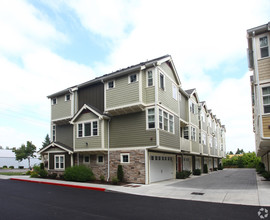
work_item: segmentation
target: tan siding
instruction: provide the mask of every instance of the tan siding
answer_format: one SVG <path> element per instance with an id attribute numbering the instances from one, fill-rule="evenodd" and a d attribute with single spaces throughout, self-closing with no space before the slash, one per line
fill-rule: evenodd
<path id="1" fill-rule="evenodd" d="M 263 58 L 265 59 L 258 60 L 258 66 L 259 78 L 260 82 L 262 80 L 269 80 L 270 78 L 270 58 Z"/>
<path id="2" fill-rule="evenodd" d="M 125 76 L 115 79 L 115 88 L 110 89 L 106 90 L 106 108 L 116 108 L 120 106 L 127 105 L 139 102 L 139 81 L 132 83 L 128 83 L 128 75 L 125 75 Z M 138 73 L 138 81 L 139 79 L 139 71 Z"/>
<path id="3" fill-rule="evenodd" d="M 188 104 L 188 99 L 184 96 L 181 94 L 180 107 L 180 118 L 186 121 L 188 121 L 188 113 L 189 109 Z"/>
<path id="4" fill-rule="evenodd" d="M 160 136 L 160 145 L 163 146 L 175 149 L 179 149 L 180 151 L 180 146 L 179 129 L 179 118 L 175 116 L 174 117 L 174 122 L 175 130 L 175 134 L 169 132 L 163 131 L 165 130 L 160 130 L 159 134 Z"/>
<path id="5" fill-rule="evenodd" d="M 147 104 L 154 103 L 155 101 L 155 91 L 154 80 L 155 82 L 154 76 L 155 78 L 154 73 L 154 69 L 147 69 L 147 70 L 142 72 L 142 84 L 143 102 Z M 153 86 L 149 87 L 147 87 L 147 72 L 150 70 L 152 70 L 153 78 Z"/>
<path id="6" fill-rule="evenodd" d="M 86 112 L 88 113 L 81 113 L 75 121 L 77 122 L 91 120 L 98 119 L 98 116 L 91 112 Z"/>
<path id="7" fill-rule="evenodd" d="M 270 137 L 270 131 L 269 127 L 270 123 L 270 116 L 267 116 L 262 118 L 263 126 L 263 133 L 265 137 Z"/>
<path id="8" fill-rule="evenodd" d="M 71 101 L 65 101 L 65 96 L 59 96 L 61 97 L 57 97 L 57 104 L 53 105 L 51 105 L 51 120 L 53 120 L 63 118 L 70 117 L 71 115 Z"/>
<path id="9" fill-rule="evenodd" d="M 149 87 L 145 89 L 146 97 L 146 102 L 144 103 L 148 104 L 156 102 L 155 101 L 155 87 L 153 86 L 151 87 Z"/>
<path id="10" fill-rule="evenodd" d="M 146 130 L 146 112 L 140 112 L 138 113 L 130 114 L 118 116 L 112 118 L 110 124 L 110 147 L 112 148 L 125 147 L 148 146 L 152 146 L 156 145 L 156 137 L 155 130 Z"/>
<path id="11" fill-rule="evenodd" d="M 175 75 L 172 70 L 167 63 L 163 63 L 160 65 L 161 67 L 172 80 L 174 80 L 174 82 L 177 82 Z"/>

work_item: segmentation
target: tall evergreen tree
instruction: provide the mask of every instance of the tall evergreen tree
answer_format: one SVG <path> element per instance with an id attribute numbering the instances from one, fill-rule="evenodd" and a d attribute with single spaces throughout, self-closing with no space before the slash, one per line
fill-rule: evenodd
<path id="1" fill-rule="evenodd" d="M 44 142 L 42 142 L 42 147 L 46 147 L 47 146 L 51 143 L 48 133 L 45 138 Z"/>

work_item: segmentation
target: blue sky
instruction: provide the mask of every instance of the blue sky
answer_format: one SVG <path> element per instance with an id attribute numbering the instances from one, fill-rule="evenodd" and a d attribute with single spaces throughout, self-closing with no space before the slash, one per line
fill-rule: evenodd
<path id="1" fill-rule="evenodd" d="M 46 96 L 58 91 L 93 78 L 140 62 L 167 54 L 171 54 L 184 89 L 197 88 L 200 101 L 206 101 L 207 105 L 227 127 L 227 151 L 235 151 L 238 147 L 248 151 L 254 151 L 254 139 L 252 130 L 249 77 L 246 54 L 247 43 L 246 38 L 246 30 L 270 21 L 270 0 L 242 1 L 234 1 L 230 0 L 220 1 L 207 0 L 203 1 L 189 1 L 119 0 L 80 0 L 76 1 L 66 0 L 52 0 L 28 1 L 14 0 L 1 2 L 0 15 L 0 70 L 1 76 L 0 99 L 0 146 L 18 147 L 30 139 L 39 149 L 46 135 L 50 130 L 50 103 Z"/>

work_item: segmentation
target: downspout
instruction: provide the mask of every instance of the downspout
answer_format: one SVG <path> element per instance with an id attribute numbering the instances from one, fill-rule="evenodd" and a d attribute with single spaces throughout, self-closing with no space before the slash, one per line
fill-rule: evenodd
<path id="1" fill-rule="evenodd" d="M 109 129 L 111 118 L 110 118 L 108 122 L 108 159 L 107 157 L 108 161 L 108 170 L 107 173 L 108 171 L 107 176 L 107 183 L 109 181 L 110 175 L 110 134 Z"/>

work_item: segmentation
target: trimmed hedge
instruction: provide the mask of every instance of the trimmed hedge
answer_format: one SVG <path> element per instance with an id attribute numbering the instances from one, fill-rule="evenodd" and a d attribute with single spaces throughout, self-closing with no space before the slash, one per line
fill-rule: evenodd
<path id="1" fill-rule="evenodd" d="M 266 180 L 270 180 L 270 172 L 265 171 L 265 172 L 262 173 L 262 175 Z"/>
<path id="2" fill-rule="evenodd" d="M 120 182 L 123 182 L 124 178 L 124 174 L 122 165 L 118 165 L 117 173 L 117 177 Z"/>
<path id="3" fill-rule="evenodd" d="M 186 170 L 182 170 L 184 171 L 178 172 L 176 174 L 176 179 L 184 179 L 188 178 L 191 174 L 191 171 Z"/>
<path id="4" fill-rule="evenodd" d="M 201 175 L 201 169 L 196 169 L 193 171 L 193 175 Z"/>
<path id="5" fill-rule="evenodd" d="M 75 166 L 66 168 L 65 172 L 64 173 L 64 179 L 68 181 L 86 182 L 87 181 L 95 180 L 95 177 L 91 169 L 85 166 L 81 165 L 77 166 Z"/>

